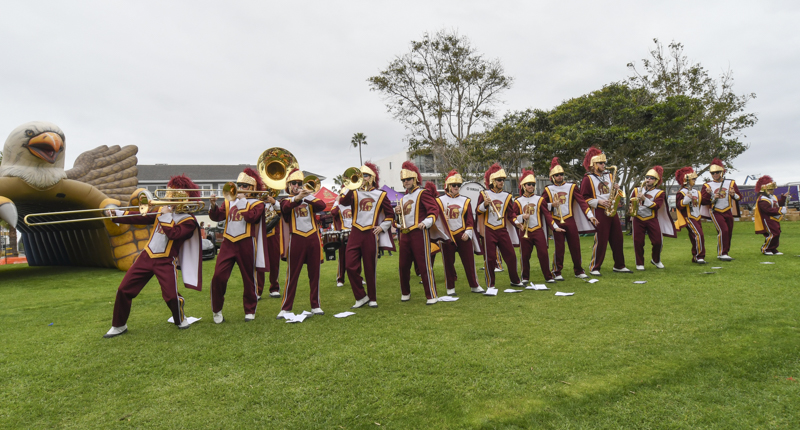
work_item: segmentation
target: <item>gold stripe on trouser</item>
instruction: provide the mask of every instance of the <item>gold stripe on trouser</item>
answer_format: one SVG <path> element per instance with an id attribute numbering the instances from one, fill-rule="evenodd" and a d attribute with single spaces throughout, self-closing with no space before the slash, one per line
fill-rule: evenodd
<path id="1" fill-rule="evenodd" d="M 292 239 L 291 234 L 288 240 L 287 255 L 286 267 L 287 265 L 285 280 L 284 292 L 281 304 L 281 311 L 286 302 L 288 287 L 290 283 L 291 279 L 291 257 Z"/>
<path id="2" fill-rule="evenodd" d="M 696 249 L 698 255 L 704 252 L 704 238 L 702 238 L 699 232 L 696 228 L 691 219 L 690 219 L 688 223 L 689 227 L 694 233 L 695 237 Z"/>
<path id="3" fill-rule="evenodd" d="M 257 264 L 257 245 L 258 241 L 256 237 L 252 238 L 253 252 L 253 281 L 254 295 L 258 298 L 258 289 Z M 258 300 L 256 302 L 256 310 L 258 305 Z M 265 260 L 268 258 L 265 254 Z M 266 279 L 265 282 L 266 285 Z M 255 309 L 254 312 L 255 314 Z"/>
<path id="4" fill-rule="evenodd" d="M 765 220 L 763 223 L 765 227 L 765 228 L 768 232 L 768 236 L 766 237 L 764 245 L 762 245 L 761 249 L 762 253 L 766 252 L 766 250 L 770 248 L 769 247 L 774 236 L 769 228 L 768 224 Z"/>
<path id="5" fill-rule="evenodd" d="M 435 283 L 435 279 L 433 275 L 433 270 L 431 262 L 431 246 L 429 234 L 428 229 L 422 228 L 423 233 L 423 237 L 425 245 L 425 256 L 427 263 L 427 271 L 428 283 L 432 298 L 437 298 L 437 295 Z"/>
<path id="6" fill-rule="evenodd" d="M 721 251 L 723 246 L 722 237 L 723 231 L 722 233 L 721 228 L 717 220 L 717 219 L 714 215 L 714 213 L 711 214 L 711 219 L 715 226 L 718 232 L 717 239 L 717 248 L 718 256 L 721 255 Z"/>
<path id="7" fill-rule="evenodd" d="M 178 280 L 177 269 L 178 261 L 177 257 L 173 257 L 173 271 L 175 291 L 176 296 L 178 300 L 179 312 L 180 321 L 176 323 L 181 323 L 185 320 L 184 307 L 184 303 L 183 299 L 178 292 Z"/>

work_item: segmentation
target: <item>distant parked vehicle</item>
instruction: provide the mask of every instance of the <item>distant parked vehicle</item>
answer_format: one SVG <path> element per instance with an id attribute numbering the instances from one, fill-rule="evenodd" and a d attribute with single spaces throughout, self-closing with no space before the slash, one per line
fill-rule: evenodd
<path id="1" fill-rule="evenodd" d="M 206 260 L 215 258 L 217 253 L 217 249 L 211 240 L 207 239 L 202 239 L 202 260 Z"/>

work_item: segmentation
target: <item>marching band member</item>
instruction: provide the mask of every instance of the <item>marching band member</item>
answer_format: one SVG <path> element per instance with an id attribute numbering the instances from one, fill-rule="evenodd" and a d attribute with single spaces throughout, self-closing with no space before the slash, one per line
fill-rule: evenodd
<path id="1" fill-rule="evenodd" d="M 700 193 L 693 189 L 698 176 L 689 165 L 678 170 L 675 174 L 676 182 L 681 185 L 681 189 L 676 193 L 676 208 L 677 218 L 675 225 L 677 231 L 684 227 L 688 227 L 688 233 L 690 241 L 692 245 L 692 260 L 694 263 L 705 264 L 705 251 L 704 235 L 701 223 L 700 202 Z"/>
<path id="2" fill-rule="evenodd" d="M 483 293 L 484 289 L 478 284 L 474 258 L 474 253 L 480 250 L 474 228 L 474 222 L 469 198 L 459 194 L 463 180 L 461 175 L 455 170 L 451 170 L 445 180 L 445 195 L 439 197 L 440 209 L 447 223 L 452 242 L 441 242 L 441 250 L 445 272 L 447 295 L 454 295 L 456 278 L 455 263 L 455 253 L 459 254 L 471 292 L 478 293 Z"/>
<path id="3" fill-rule="evenodd" d="M 725 168 L 720 159 L 714 158 L 709 169 L 713 180 L 703 185 L 701 192 L 702 215 L 713 222 L 718 232 L 717 243 L 718 259 L 725 261 L 734 260 L 729 255 L 735 216 L 739 216 L 739 202 L 741 195 L 734 180 L 724 179 Z"/>
<path id="4" fill-rule="evenodd" d="M 663 167 L 655 166 L 646 173 L 644 187 L 634 189 L 630 198 L 638 200 L 638 208 L 632 221 L 634 247 L 637 270 L 644 271 L 644 237 L 646 233 L 652 243 L 652 254 L 651 263 L 660 269 L 665 268 L 660 259 L 663 245 L 662 236 L 676 237 L 674 226 L 665 203 L 665 192 L 656 187 L 662 183 Z"/>
<path id="5" fill-rule="evenodd" d="M 754 215 L 756 234 L 763 234 L 765 238 L 765 242 L 761 249 L 762 254 L 767 255 L 783 255 L 778 249 L 781 232 L 780 222 L 787 212 L 786 202 L 789 195 L 788 191 L 779 199 L 774 195 L 774 191 L 777 186 L 770 176 L 765 175 L 757 180 L 755 187 L 755 191 L 759 193 L 757 203 L 755 206 Z"/>
<path id="6" fill-rule="evenodd" d="M 557 231 L 553 233 L 555 249 L 552 267 L 556 280 L 563 281 L 561 273 L 563 267 L 565 250 L 564 243 L 566 239 L 571 255 L 575 277 L 583 279 L 588 277 L 585 273 L 582 265 L 579 234 L 590 233 L 594 231 L 598 221 L 595 217 L 593 212 L 579 192 L 577 184 L 566 182 L 564 176 L 564 171 L 557 157 L 552 160 L 549 174 L 552 184 L 547 186 L 542 197 L 550 205 L 553 218 L 560 229 L 566 230 L 562 233 Z"/>
<path id="7" fill-rule="evenodd" d="M 522 286 L 517 270 L 516 257 L 514 247 L 520 245 L 515 224 L 517 215 L 514 210 L 513 199 L 510 193 L 503 191 L 503 188 L 507 174 L 498 163 L 494 163 L 484 174 L 485 185 L 488 189 L 480 194 L 477 205 L 478 224 L 484 239 L 484 272 L 488 289 L 495 286 L 495 263 L 498 259 L 497 253 L 498 249 L 506 263 L 512 286 Z"/>
<path id="8" fill-rule="evenodd" d="M 333 218 L 334 228 L 336 231 L 343 232 L 345 231 L 350 232 L 352 227 L 352 210 L 351 206 L 344 206 L 340 201 L 344 194 L 340 194 L 336 199 L 330 212 Z M 343 240 L 338 250 L 338 265 L 336 282 L 337 280 L 337 287 L 342 287 L 344 284 L 346 272 L 345 260 L 346 252 L 346 245 Z"/>
<path id="9" fill-rule="evenodd" d="M 518 215 L 516 221 L 522 233 L 520 240 L 521 259 L 523 284 L 531 279 L 530 274 L 530 258 L 535 247 L 542 272 L 547 283 L 555 282 L 554 276 L 549 266 L 548 243 L 547 227 L 562 233 L 565 231 L 556 225 L 545 201 L 541 196 L 535 195 L 536 180 L 534 171 L 523 169 L 520 181 L 520 190 L 521 194 L 515 201 Z"/>
<path id="10" fill-rule="evenodd" d="M 401 292 L 401 301 L 409 301 L 411 292 L 410 285 L 410 276 L 412 261 L 419 267 L 428 306 L 437 303 L 438 299 L 430 258 L 431 250 L 431 239 L 450 241 L 449 230 L 445 225 L 440 215 L 438 206 L 430 192 L 420 187 L 421 181 L 421 175 L 416 165 L 408 160 L 401 165 L 401 177 L 405 190 L 405 194 L 395 209 L 400 219 L 394 225 L 400 230 L 399 245 L 399 272 Z"/>
<path id="11" fill-rule="evenodd" d="M 238 264 L 243 282 L 243 304 L 246 323 L 254 319 L 258 301 L 258 293 L 256 283 L 256 271 L 269 271 L 264 222 L 265 202 L 254 198 L 243 191 L 254 191 L 260 179 L 259 173 L 247 167 L 237 178 L 236 185 L 239 192 L 234 201 L 225 201 L 224 206 L 218 206 L 216 195 L 212 192 L 208 216 L 214 221 L 225 221 L 223 240 L 221 244 L 211 285 L 211 296 L 213 319 L 217 325 L 225 320 L 222 314 L 228 282 L 234 264 Z"/>
<path id="12" fill-rule="evenodd" d="M 351 308 L 359 308 L 368 303 L 370 307 L 377 307 L 377 270 L 378 248 L 394 250 L 394 243 L 390 235 L 390 231 L 393 214 L 389 200 L 385 191 L 379 189 L 379 169 L 373 163 L 367 162 L 360 169 L 362 174 L 363 182 L 362 188 L 358 190 L 349 190 L 340 201 L 341 205 L 352 207 L 352 227 L 345 255 L 345 264 L 346 270 L 356 302 Z M 366 281 L 368 291 L 364 291 L 362 280 Z M 362 266 L 362 258 L 364 271 L 362 279 L 361 273 Z"/>
<path id="13" fill-rule="evenodd" d="M 594 276 L 601 276 L 601 267 L 610 241 L 614 263 L 613 272 L 632 273 L 626 266 L 623 248 L 623 234 L 619 217 L 617 213 L 617 207 L 610 207 L 615 205 L 617 192 L 611 172 L 606 172 L 607 159 L 605 155 L 599 148 L 591 147 L 587 150 L 582 166 L 588 171 L 583 178 L 580 188 L 582 196 L 593 211 L 597 221 L 594 243 L 590 265 L 590 274 Z M 609 216 L 606 212 L 613 210 L 613 215 Z"/>
<path id="14" fill-rule="evenodd" d="M 316 214 L 325 210 L 325 201 L 314 197 L 313 192 L 303 187 L 304 173 L 298 169 L 292 169 L 287 178 L 287 193 L 292 197 L 281 200 L 281 209 L 284 225 L 290 232 L 287 236 L 285 254 L 287 263 L 286 282 L 281 310 L 276 318 L 283 319 L 291 312 L 298 282 L 302 267 L 305 263 L 309 280 L 311 312 L 315 315 L 325 315 L 320 306 L 319 290 L 320 268 L 322 261 L 321 249 L 322 245 L 318 227 L 316 223 Z"/>
<path id="15" fill-rule="evenodd" d="M 127 323 L 130 313 L 132 301 L 154 275 L 158 279 L 164 300 L 172 313 L 174 323 L 181 329 L 190 328 L 184 312 L 184 299 L 178 291 L 177 284 L 177 268 L 181 267 L 182 277 L 185 287 L 199 291 L 202 287 L 202 248 L 198 223 L 194 215 L 186 213 L 175 213 L 175 206 L 163 206 L 160 213 L 148 213 L 137 216 L 121 218 L 112 218 L 111 222 L 141 225 L 155 223 L 148 243 L 127 272 L 118 288 L 115 301 L 111 328 L 103 337 L 110 338 L 127 332 Z M 196 189 L 200 188 L 184 175 L 171 177 L 167 188 L 176 189 Z M 122 216 L 129 213 L 118 210 L 106 212 L 110 215 Z M 187 197 L 200 197 L 200 192 L 191 191 Z"/>
<path id="16" fill-rule="evenodd" d="M 270 283 L 269 292 L 269 296 L 273 298 L 280 298 L 280 290 L 278 280 L 281 249 L 281 234 L 282 230 L 278 224 L 266 233 L 266 242 L 269 272 L 269 279 Z M 271 196 L 267 195 L 264 199 L 265 203 L 265 218 L 270 212 L 274 216 L 280 216 L 280 204 Z M 264 271 L 258 270 L 256 274 L 257 294 L 259 301 L 263 294 L 266 277 Z M 255 178 L 257 182 L 256 191 L 265 191 L 268 189 L 261 179 L 259 174 Z"/>

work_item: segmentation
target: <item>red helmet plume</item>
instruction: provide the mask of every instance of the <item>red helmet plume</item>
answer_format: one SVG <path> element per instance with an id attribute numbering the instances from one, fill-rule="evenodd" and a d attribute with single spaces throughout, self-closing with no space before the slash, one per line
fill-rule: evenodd
<path id="1" fill-rule="evenodd" d="M 261 178 L 258 172 L 257 172 L 253 169 L 248 167 L 243 170 L 243 172 L 252 178 L 256 181 L 256 185 L 255 190 L 266 190 L 266 187 Z"/>
<path id="2" fill-rule="evenodd" d="M 422 181 L 421 174 L 418 168 L 413 162 L 409 161 L 405 161 L 401 166 L 401 169 L 403 169 L 411 171 L 415 173 L 417 178 L 417 185 L 421 185 Z"/>
<path id="3" fill-rule="evenodd" d="M 686 175 L 693 173 L 694 173 L 693 167 L 687 166 L 677 170 L 675 174 L 675 179 L 678 184 L 681 185 L 685 184 L 686 180 Z"/>
<path id="4" fill-rule="evenodd" d="M 378 168 L 374 163 L 370 161 L 365 161 L 364 165 L 371 169 L 374 172 L 373 185 L 376 189 L 380 187 L 379 182 L 380 177 L 379 176 L 380 173 Z"/>
<path id="5" fill-rule="evenodd" d="M 586 152 L 585 157 L 583 161 L 583 167 L 588 171 L 592 171 L 592 166 L 591 159 L 594 157 L 603 153 L 599 148 L 592 146 Z"/>
<path id="6" fill-rule="evenodd" d="M 490 176 L 495 173 L 501 170 L 502 170 L 502 168 L 498 163 L 494 163 L 485 173 L 485 185 L 487 188 L 491 188 L 490 180 Z"/>
<path id="7" fill-rule="evenodd" d="M 188 192 L 189 197 L 193 197 L 197 198 L 202 196 L 199 190 L 199 186 L 197 185 L 189 178 L 184 174 L 180 174 L 182 175 L 172 176 L 167 184 L 168 188 L 177 189 L 194 189 L 199 191 L 192 191 Z"/>
<path id="8" fill-rule="evenodd" d="M 431 192 L 433 197 L 438 197 L 439 195 L 437 188 L 435 183 L 431 181 L 427 181 L 425 184 L 425 189 Z"/>
<path id="9" fill-rule="evenodd" d="M 764 175 L 758 179 L 755 185 L 755 191 L 760 193 L 762 186 L 773 183 L 773 179 L 768 175 Z"/>

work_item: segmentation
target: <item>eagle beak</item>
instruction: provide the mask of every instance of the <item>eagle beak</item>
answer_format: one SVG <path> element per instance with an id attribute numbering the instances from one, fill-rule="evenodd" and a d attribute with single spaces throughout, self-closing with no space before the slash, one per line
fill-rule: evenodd
<path id="1" fill-rule="evenodd" d="M 64 150 L 64 144 L 62 138 L 57 133 L 51 132 L 45 132 L 31 138 L 26 146 L 29 151 L 35 156 L 51 164 L 55 163 L 57 157 Z"/>

